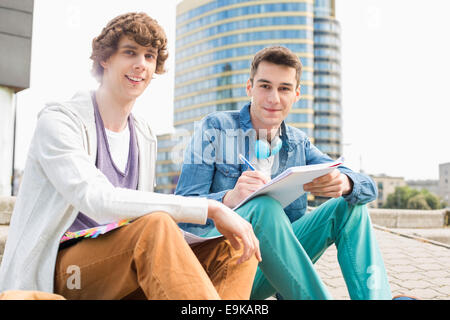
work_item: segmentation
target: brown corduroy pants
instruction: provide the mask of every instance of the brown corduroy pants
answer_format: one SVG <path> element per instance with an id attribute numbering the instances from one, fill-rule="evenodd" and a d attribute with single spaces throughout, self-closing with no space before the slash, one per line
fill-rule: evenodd
<path id="1" fill-rule="evenodd" d="M 191 247 L 186 243 L 178 226 L 168 214 L 163 212 L 155 212 L 144 216 L 127 225 L 94 239 L 85 239 L 70 247 L 59 251 L 56 264 L 54 292 L 68 299 L 168 299 L 173 300 L 196 299 L 249 299 L 257 264 L 255 256 L 240 265 L 236 263 L 242 252 L 242 244 L 240 250 L 235 250 L 228 241 L 221 238 L 206 241 Z"/>

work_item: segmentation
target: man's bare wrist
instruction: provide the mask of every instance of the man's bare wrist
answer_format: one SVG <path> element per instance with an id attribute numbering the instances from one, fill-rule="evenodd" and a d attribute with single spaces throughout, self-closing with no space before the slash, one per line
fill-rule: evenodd
<path id="1" fill-rule="evenodd" d="M 231 204 L 229 200 L 232 190 L 228 190 L 230 191 L 227 191 L 222 199 L 222 203 L 228 207 L 231 208 L 232 206 L 232 202 Z"/>
<path id="2" fill-rule="evenodd" d="M 348 195 L 352 193 L 353 189 L 353 180 L 349 177 L 346 175 L 345 176 L 347 177 L 348 185 L 348 191 L 347 189 L 344 193 L 344 195 Z"/>

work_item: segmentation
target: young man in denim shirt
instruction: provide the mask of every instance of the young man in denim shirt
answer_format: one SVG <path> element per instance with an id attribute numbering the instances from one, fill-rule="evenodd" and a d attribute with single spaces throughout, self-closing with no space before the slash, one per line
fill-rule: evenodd
<path id="1" fill-rule="evenodd" d="M 287 299 L 330 299 L 331 295 L 317 273 L 313 265 L 330 245 L 336 243 L 339 262 L 351 299 L 392 299 L 391 292 L 383 261 L 365 204 L 377 198 L 377 191 L 374 182 L 366 175 L 354 172 L 348 168 L 342 166 L 304 186 L 304 190 L 318 196 L 333 198 L 307 214 L 307 195 L 303 195 L 284 208 L 275 200 L 267 196 L 259 196 L 235 210 L 252 224 L 260 243 L 262 257 L 252 289 L 251 299 L 264 299 L 277 292 Z M 302 65 L 297 56 L 285 47 L 270 47 L 262 50 L 255 55 L 246 89 L 251 101 L 239 111 L 219 112 L 210 114 L 197 124 L 191 142 L 187 148 L 176 194 L 188 196 L 199 196 L 217 200 L 232 208 L 268 181 L 290 167 L 330 162 L 334 161 L 314 146 L 304 132 L 288 125 L 284 122 L 294 103 L 300 99 L 300 77 Z M 210 219 L 205 226 L 186 223 L 179 224 L 183 229 L 205 237 L 220 234 Z M 267 156 L 255 156 L 265 150 L 253 150 L 254 146 L 266 141 L 270 147 Z M 240 152 L 255 165 L 257 170 L 247 170 L 247 166 L 237 159 Z"/>

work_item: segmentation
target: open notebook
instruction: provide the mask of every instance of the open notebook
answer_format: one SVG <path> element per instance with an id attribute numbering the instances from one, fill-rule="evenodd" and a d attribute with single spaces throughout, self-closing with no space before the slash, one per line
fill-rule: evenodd
<path id="1" fill-rule="evenodd" d="M 233 208 L 234 211 L 250 200 L 257 196 L 267 195 L 279 201 L 283 208 L 287 206 L 303 194 L 304 194 L 303 185 L 310 182 L 314 179 L 330 172 L 342 164 L 341 158 L 333 162 L 310 165 L 291 167 L 287 169 L 282 173 L 261 187 L 238 204 L 238 205 Z"/>

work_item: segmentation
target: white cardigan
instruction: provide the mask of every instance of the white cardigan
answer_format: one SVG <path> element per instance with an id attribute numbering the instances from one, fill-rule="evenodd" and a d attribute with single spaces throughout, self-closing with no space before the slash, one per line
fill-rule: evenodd
<path id="1" fill-rule="evenodd" d="M 136 135 L 139 148 L 139 181 L 138 190 L 115 188 L 95 166 L 97 143 L 94 110 L 89 92 L 82 92 L 75 95 L 70 101 L 62 103 L 49 103 L 39 114 L 37 124 L 28 155 L 24 175 L 11 220 L 7 242 L 0 270 L 0 292 L 8 290 L 34 290 L 53 292 L 55 266 L 60 238 L 74 221 L 78 212 L 82 212 L 101 224 L 127 218 L 136 218 L 154 211 L 164 211 L 170 214 L 176 222 L 184 222 L 204 224 L 207 218 L 207 200 L 203 198 L 194 198 L 154 193 L 156 150 L 156 139 L 146 122 L 135 118 Z"/>

